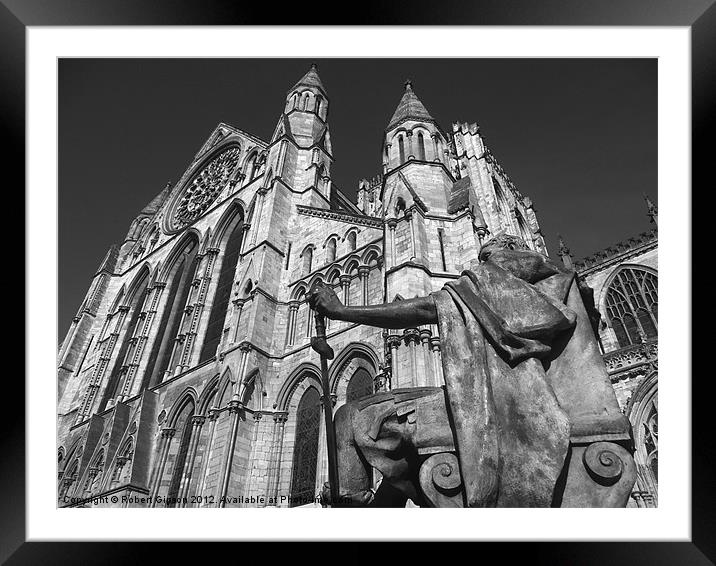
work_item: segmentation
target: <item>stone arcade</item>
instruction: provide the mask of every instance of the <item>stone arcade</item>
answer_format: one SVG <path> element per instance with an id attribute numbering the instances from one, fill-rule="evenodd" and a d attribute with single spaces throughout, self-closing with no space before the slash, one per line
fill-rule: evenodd
<path id="1" fill-rule="evenodd" d="M 321 411 L 318 358 L 309 346 L 314 324 L 304 295 L 319 278 L 349 305 L 379 304 L 432 293 L 475 263 L 482 241 L 503 233 L 519 236 L 533 251 L 548 254 L 530 198 L 521 194 L 487 147 L 477 124 L 454 123 L 451 131 L 442 130 L 408 84 L 384 134 L 381 172 L 360 181 L 355 204 L 330 180 L 333 157 L 328 121 L 329 99 L 314 66 L 289 91 L 270 142 L 223 123 L 214 130 L 176 184 L 169 184 L 137 215 L 121 245 L 112 247 L 103 259 L 58 353 L 58 506 L 102 506 L 294 506 L 311 504 L 327 477 L 326 443 Z M 647 506 L 656 504 L 656 231 L 574 265 L 593 287 L 602 316 L 601 343 L 621 408 L 634 425 L 639 473 L 633 504 Z M 402 387 L 443 385 L 438 329 L 434 324 L 397 331 L 332 321 L 326 332 L 336 355 L 329 369 L 335 408 L 364 395 Z M 562 245 L 559 256 L 570 263 L 569 251 Z"/>

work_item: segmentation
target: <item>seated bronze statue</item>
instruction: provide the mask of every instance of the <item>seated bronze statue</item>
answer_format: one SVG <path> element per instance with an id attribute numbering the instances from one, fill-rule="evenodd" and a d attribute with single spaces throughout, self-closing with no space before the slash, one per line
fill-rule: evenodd
<path id="1" fill-rule="evenodd" d="M 635 479 L 630 423 L 620 411 L 595 338 L 593 325 L 598 319 L 590 289 L 570 270 L 526 246 L 520 238 L 504 235 L 487 242 L 480 250 L 478 264 L 437 291 L 426 296 L 380 305 L 344 306 L 330 288 L 320 285 L 309 294 L 309 304 L 319 313 L 331 319 L 394 329 L 436 324 L 439 330 L 445 386 L 402 388 L 368 396 L 340 407 L 335 416 L 340 502 L 331 502 L 328 488 L 323 491 L 324 502 L 335 505 L 404 506 L 409 498 L 419 506 L 456 507 L 625 507 Z M 378 491 L 372 491 L 373 468 L 382 475 Z"/>

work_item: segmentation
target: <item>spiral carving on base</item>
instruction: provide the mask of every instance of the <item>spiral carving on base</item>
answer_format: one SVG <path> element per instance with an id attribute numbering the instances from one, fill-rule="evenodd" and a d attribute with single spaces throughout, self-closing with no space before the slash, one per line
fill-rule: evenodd
<path id="1" fill-rule="evenodd" d="M 620 456 L 617 454 L 618 446 L 608 442 L 596 442 L 587 447 L 583 455 L 583 461 L 586 469 L 591 477 L 598 483 L 602 485 L 611 485 L 617 482 L 621 478 L 624 468 L 624 464 Z"/>
<path id="2" fill-rule="evenodd" d="M 463 485 L 457 457 L 451 453 L 439 453 L 431 456 L 423 463 L 420 469 L 420 485 L 424 494 L 433 507 L 463 507 L 461 491 Z"/>

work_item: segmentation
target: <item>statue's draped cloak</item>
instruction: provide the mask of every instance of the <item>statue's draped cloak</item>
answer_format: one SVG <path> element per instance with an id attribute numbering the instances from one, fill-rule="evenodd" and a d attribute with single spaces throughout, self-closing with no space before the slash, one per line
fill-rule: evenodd
<path id="1" fill-rule="evenodd" d="M 468 507 L 547 507 L 551 505 L 555 486 L 564 464 L 569 444 L 570 422 L 551 387 L 548 373 L 559 367 L 560 361 L 551 349 L 563 347 L 565 334 L 574 331 L 577 315 L 565 305 L 575 274 L 557 266 L 546 257 L 530 252 L 502 250 L 432 295 L 437 307 L 444 374 L 449 408 L 454 426 L 458 456 Z"/>

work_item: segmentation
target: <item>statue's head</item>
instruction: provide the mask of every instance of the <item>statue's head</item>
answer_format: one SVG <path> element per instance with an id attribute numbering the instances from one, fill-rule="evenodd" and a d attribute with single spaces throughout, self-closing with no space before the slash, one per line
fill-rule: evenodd
<path id="1" fill-rule="evenodd" d="M 487 260 L 491 254 L 497 250 L 529 250 L 529 248 L 523 239 L 509 234 L 500 234 L 490 239 L 481 246 L 478 258 L 481 263 Z"/>

